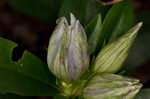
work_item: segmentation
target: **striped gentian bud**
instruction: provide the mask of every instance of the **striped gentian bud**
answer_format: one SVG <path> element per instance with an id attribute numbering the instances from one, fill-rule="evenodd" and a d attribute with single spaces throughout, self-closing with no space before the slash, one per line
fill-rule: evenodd
<path id="1" fill-rule="evenodd" d="M 70 26 L 68 23 L 65 17 L 60 18 L 57 22 L 57 25 L 50 39 L 48 49 L 48 57 L 47 55 L 48 66 L 52 73 L 58 78 L 66 82 L 71 82 L 77 79 L 88 69 L 89 63 L 89 58 L 87 48 L 87 40 L 86 35 L 83 28 L 80 23 L 78 19 L 77 21 L 76 19 L 71 13 L 71 19 Z"/>
<path id="2" fill-rule="evenodd" d="M 134 96 L 138 93 L 142 86 L 143 85 L 139 83 L 139 80 L 131 78 L 123 77 L 118 75 L 112 74 L 104 74 L 100 75 L 97 75 L 90 80 L 87 85 L 83 92 L 83 95 L 85 99 L 133 99 Z"/>
<path id="3" fill-rule="evenodd" d="M 93 72 L 104 73 L 114 73 L 118 71 L 121 67 L 128 55 L 129 50 L 135 38 L 138 31 L 142 25 L 142 23 L 138 23 L 137 25 L 132 28 L 125 34 L 117 40 L 107 45 L 101 50 L 96 58 L 93 68 Z"/>

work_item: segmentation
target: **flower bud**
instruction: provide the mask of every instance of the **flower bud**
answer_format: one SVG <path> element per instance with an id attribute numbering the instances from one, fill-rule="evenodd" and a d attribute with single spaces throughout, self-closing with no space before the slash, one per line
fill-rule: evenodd
<path id="1" fill-rule="evenodd" d="M 138 23 L 137 25 L 132 28 L 125 34 L 117 40 L 109 44 L 101 50 L 97 57 L 96 58 L 93 68 L 94 73 L 95 72 L 102 73 L 114 73 L 118 71 L 121 67 L 128 55 L 129 49 L 131 46 L 135 38 L 138 31 L 142 25 L 142 23 Z"/>
<path id="2" fill-rule="evenodd" d="M 87 40 L 86 35 L 83 28 L 80 24 L 78 20 L 71 14 L 71 25 L 68 25 L 68 24 L 65 18 L 63 17 L 58 20 L 58 24 L 53 33 L 49 42 L 48 53 L 47 60 L 48 62 L 48 66 L 52 73 L 61 80 L 68 82 L 74 81 L 75 80 L 81 76 L 88 68 L 89 62 L 89 58 L 87 48 Z"/>
<path id="3" fill-rule="evenodd" d="M 84 89 L 83 94 L 85 98 L 86 99 L 132 99 L 139 91 L 142 86 L 143 85 L 138 82 L 140 81 L 135 79 L 119 76 L 120 75 L 110 74 L 104 74 L 102 75 L 97 75 L 91 79 L 88 83 L 86 88 Z"/>

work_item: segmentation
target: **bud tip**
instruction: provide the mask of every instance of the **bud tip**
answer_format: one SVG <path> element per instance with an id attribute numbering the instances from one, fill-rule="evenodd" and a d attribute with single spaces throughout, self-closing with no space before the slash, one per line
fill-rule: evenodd
<path id="1" fill-rule="evenodd" d="M 139 28 L 140 27 L 143 25 L 143 22 L 140 22 L 137 24 Z"/>

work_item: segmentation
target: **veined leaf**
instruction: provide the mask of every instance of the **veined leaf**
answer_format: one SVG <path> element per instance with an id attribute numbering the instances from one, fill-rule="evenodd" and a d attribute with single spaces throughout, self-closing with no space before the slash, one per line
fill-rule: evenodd
<path id="1" fill-rule="evenodd" d="M 127 0 L 121 5 L 125 7 L 121 9 L 124 11 L 120 14 L 120 18 L 118 18 L 118 24 L 117 22 L 115 27 L 116 28 L 114 28 L 111 36 L 109 40 L 110 41 L 114 40 L 120 36 L 124 34 L 123 33 L 127 32 L 128 29 L 130 29 L 134 22 L 134 15 L 131 2 L 130 0 Z M 113 14 L 112 12 L 111 14 Z"/>
<path id="2" fill-rule="evenodd" d="M 91 55 L 92 52 L 93 54 L 96 49 L 96 46 L 99 39 L 98 38 L 100 32 L 102 28 L 102 21 L 101 14 L 97 14 L 99 15 L 97 16 L 86 26 L 86 30 L 88 41 L 88 50 Z"/>
<path id="3" fill-rule="evenodd" d="M 8 40 L 1 38 L 0 39 L 0 93 L 14 93 L 20 95 L 37 95 L 35 96 L 44 95 L 53 95 L 58 92 L 57 91 L 57 90 L 50 85 L 55 81 L 55 79 L 50 73 L 48 70 L 48 66 L 45 64 L 38 58 L 27 51 L 25 51 L 22 58 L 17 62 L 12 61 L 12 51 L 15 46 L 16 48 L 16 44 Z"/>
<path id="4" fill-rule="evenodd" d="M 102 48 L 105 41 L 105 44 L 107 44 L 109 41 L 111 41 L 115 39 L 127 31 L 131 26 L 133 22 L 133 12 L 132 12 L 131 2 L 129 0 L 125 0 L 122 2 L 116 4 L 109 10 L 103 22 L 103 25 L 101 25 L 101 27 L 99 27 L 99 30 L 97 31 L 98 33 L 94 33 L 94 34 L 97 34 L 93 40 L 93 43 L 91 43 L 95 45 L 89 46 L 90 48 L 88 48 L 93 50 L 90 50 L 91 54 L 96 53 Z M 86 29 L 87 31 L 86 31 L 88 33 L 88 35 L 91 33 L 91 36 L 93 33 L 95 29 L 98 25 L 101 24 L 101 21 L 99 21 L 100 23 L 99 24 L 97 24 L 97 21 L 95 21 L 95 23 L 93 22 L 93 24 L 96 26 L 94 27 L 91 25 L 91 28 L 90 25 L 91 23 L 87 27 Z M 92 36 L 91 37 L 89 36 L 88 40 L 91 42 L 92 42 L 92 40 L 89 39 L 93 38 Z M 92 49 L 93 46 L 94 48 Z M 91 30 L 92 28 L 93 30 Z M 89 32 L 88 30 L 90 30 Z M 91 31 L 93 31 L 92 33 Z M 95 19 L 92 19 L 95 20 Z M 87 29 L 90 28 L 90 29 Z"/>

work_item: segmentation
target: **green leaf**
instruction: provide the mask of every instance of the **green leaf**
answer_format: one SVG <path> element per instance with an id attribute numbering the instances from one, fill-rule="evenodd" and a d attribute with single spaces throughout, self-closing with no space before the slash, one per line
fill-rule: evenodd
<path id="1" fill-rule="evenodd" d="M 98 38 L 98 40 L 96 41 L 92 40 L 95 42 L 96 42 L 96 49 L 94 48 L 95 51 L 91 51 L 93 52 L 96 52 L 100 50 L 100 48 L 102 48 L 105 41 L 106 45 L 109 41 L 111 41 L 115 39 L 127 31 L 131 26 L 133 22 L 133 14 L 131 4 L 132 3 L 128 0 L 123 0 L 125 1 L 116 4 L 109 10 L 104 20 L 103 25 L 101 31 L 96 31 L 99 32 L 96 38 L 94 39 Z M 95 29 L 94 27 L 93 29 Z"/>
<path id="2" fill-rule="evenodd" d="M 106 12 L 108 7 L 103 6 L 99 4 L 96 0 L 8 0 L 8 3 L 14 8 L 18 11 L 19 11 L 27 15 L 39 20 L 44 21 L 51 23 L 55 23 L 55 21 L 58 17 L 63 16 L 68 17 L 69 20 L 69 15 L 71 12 L 80 19 L 81 22 L 85 24 L 90 20 L 96 15 L 100 12 L 104 14 L 104 16 Z"/>
<path id="3" fill-rule="evenodd" d="M 61 5 L 60 12 L 59 10 L 58 16 L 64 16 L 69 20 L 70 20 L 69 17 L 70 13 L 73 13 L 77 18 L 78 19 L 79 19 L 81 23 L 85 25 L 86 24 L 94 17 L 99 13 L 102 13 L 103 16 L 105 16 L 105 14 L 107 11 L 109 7 L 103 6 L 97 2 L 95 1 L 97 0 L 64 0 Z"/>
<path id="4" fill-rule="evenodd" d="M 96 49 L 96 46 L 98 41 L 98 37 L 100 32 L 102 28 L 102 21 L 101 14 L 97 14 L 99 15 L 97 16 L 87 25 L 85 30 L 86 30 L 88 41 L 88 50 L 91 55 L 92 52 L 93 54 Z"/>
<path id="5" fill-rule="evenodd" d="M 55 79 L 50 73 L 46 64 L 45 64 L 38 58 L 27 51 L 25 51 L 21 59 L 17 62 L 12 61 L 12 55 L 13 47 L 14 49 L 17 45 L 14 43 L 8 40 L 1 38 L 0 39 L 0 93 L 14 93 L 20 95 L 37 95 L 35 96 L 42 95 L 53 95 L 57 93 L 57 90 L 51 86 L 55 81 Z"/>
<path id="6" fill-rule="evenodd" d="M 134 98 L 136 99 L 150 99 L 150 89 L 143 89 L 138 93 L 140 94 L 136 94 L 138 95 Z"/>
<path id="7" fill-rule="evenodd" d="M 114 73 L 118 71 L 121 67 L 128 55 L 128 52 L 134 40 L 139 29 L 141 28 L 142 24 L 141 22 L 139 23 L 128 31 L 127 33 L 122 36 L 117 40 L 109 44 L 102 49 L 96 58 L 93 68 L 94 73 L 95 72 L 102 73 Z"/>
<path id="8" fill-rule="evenodd" d="M 93 18 L 85 28 L 87 36 L 88 39 L 89 37 L 90 39 L 91 35 L 95 35 L 92 33 L 98 33 L 93 31 L 95 30 L 96 31 L 97 30 L 101 27 L 102 23 L 102 19 L 101 14 L 99 14 L 94 18 Z"/>
<path id="9" fill-rule="evenodd" d="M 18 11 L 19 11 L 25 14 L 33 17 L 34 18 L 42 21 L 55 22 L 56 18 L 57 20 L 57 15 L 60 5 L 60 4 L 62 0 L 8 0 L 8 3 L 14 8 Z"/>
<path id="10" fill-rule="evenodd" d="M 131 2 L 130 0 L 124 0 L 124 3 L 123 1 L 121 5 L 120 3 L 120 6 L 121 11 L 117 11 L 117 10 L 115 11 L 119 13 L 118 14 L 114 16 L 113 17 L 114 21 L 110 23 L 114 23 L 116 24 L 112 24 L 114 25 L 114 29 L 111 30 L 113 31 L 111 36 L 109 40 L 110 41 L 114 40 L 125 33 L 126 31 L 127 33 L 128 29 L 130 29 L 133 24 L 134 20 L 134 15 Z M 112 12 L 108 14 L 108 16 L 114 14 L 112 15 L 116 14 L 112 11 Z M 111 10 L 114 10 L 118 8 L 119 9 L 117 6 L 117 4 L 115 7 L 114 5 L 114 9 Z M 122 5 L 123 8 L 121 8 Z M 119 5 L 118 3 L 118 7 Z M 115 20 L 119 20 L 117 21 Z M 116 23 L 114 22 L 116 21 Z M 107 25 L 107 22 L 106 23 Z"/>

